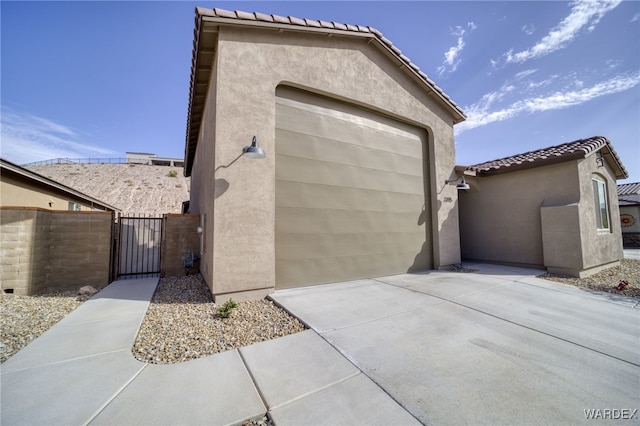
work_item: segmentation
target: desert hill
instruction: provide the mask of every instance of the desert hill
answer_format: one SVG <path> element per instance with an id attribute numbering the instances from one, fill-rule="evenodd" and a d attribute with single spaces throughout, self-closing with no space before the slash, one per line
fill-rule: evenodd
<path id="1" fill-rule="evenodd" d="M 122 213 L 149 214 L 181 213 L 182 202 L 189 200 L 190 178 L 184 178 L 182 167 L 175 167 L 132 164 L 51 164 L 53 165 L 30 166 L 26 168 L 93 197 L 120 209 Z"/>

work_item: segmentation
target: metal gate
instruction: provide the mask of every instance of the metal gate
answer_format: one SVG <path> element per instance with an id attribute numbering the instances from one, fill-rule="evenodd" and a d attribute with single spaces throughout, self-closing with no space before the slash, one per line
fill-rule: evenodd
<path id="1" fill-rule="evenodd" d="M 122 277 L 138 277 L 159 276 L 161 268 L 161 247 L 164 221 L 162 216 L 142 215 L 124 215 L 118 214 L 115 226 L 115 240 L 117 266 L 115 265 L 115 278 Z"/>

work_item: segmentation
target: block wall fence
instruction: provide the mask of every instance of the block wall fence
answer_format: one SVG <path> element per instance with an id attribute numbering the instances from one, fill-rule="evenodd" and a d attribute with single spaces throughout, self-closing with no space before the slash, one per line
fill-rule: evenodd
<path id="1" fill-rule="evenodd" d="M 75 289 L 85 285 L 104 286 L 109 283 L 111 260 L 111 241 L 113 218 L 111 212 L 50 211 L 36 208 L 2 207 L 0 211 L 0 278 L 2 291 L 25 295 L 54 290 Z"/>
<path id="2" fill-rule="evenodd" d="M 55 211 L 26 207 L 0 207 L 0 283 L 2 292 L 26 295 L 58 290 L 76 290 L 85 285 L 103 287 L 109 284 L 112 275 L 114 215 L 110 212 Z M 166 214 L 164 218 L 164 232 L 161 250 L 161 277 L 185 275 L 184 256 L 191 253 L 198 255 L 200 250 L 200 236 L 197 231 L 200 223 L 199 215 L 182 215 Z"/>

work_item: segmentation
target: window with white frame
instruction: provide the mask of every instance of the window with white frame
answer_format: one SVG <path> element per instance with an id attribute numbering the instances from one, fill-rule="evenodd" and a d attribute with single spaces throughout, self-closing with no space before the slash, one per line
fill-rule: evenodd
<path id="1" fill-rule="evenodd" d="M 606 186 L 604 181 L 597 179 L 592 179 L 594 195 L 596 224 L 598 230 L 608 230 L 610 227 Z"/>
<path id="2" fill-rule="evenodd" d="M 68 204 L 68 210 L 75 211 L 81 211 L 81 206 L 80 204 L 69 201 Z"/>

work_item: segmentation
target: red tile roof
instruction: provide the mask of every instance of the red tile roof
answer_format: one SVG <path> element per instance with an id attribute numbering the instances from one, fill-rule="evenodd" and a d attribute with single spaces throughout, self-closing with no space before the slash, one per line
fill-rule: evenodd
<path id="1" fill-rule="evenodd" d="M 585 158 L 601 150 L 604 158 L 612 167 L 618 179 L 628 178 L 628 174 L 620 158 L 613 148 L 612 144 L 606 137 L 600 136 L 594 136 L 594 137 L 583 139 L 499 159 L 478 164 L 466 167 L 466 170 L 474 171 L 478 176 L 496 174 L 572 160 Z"/>

